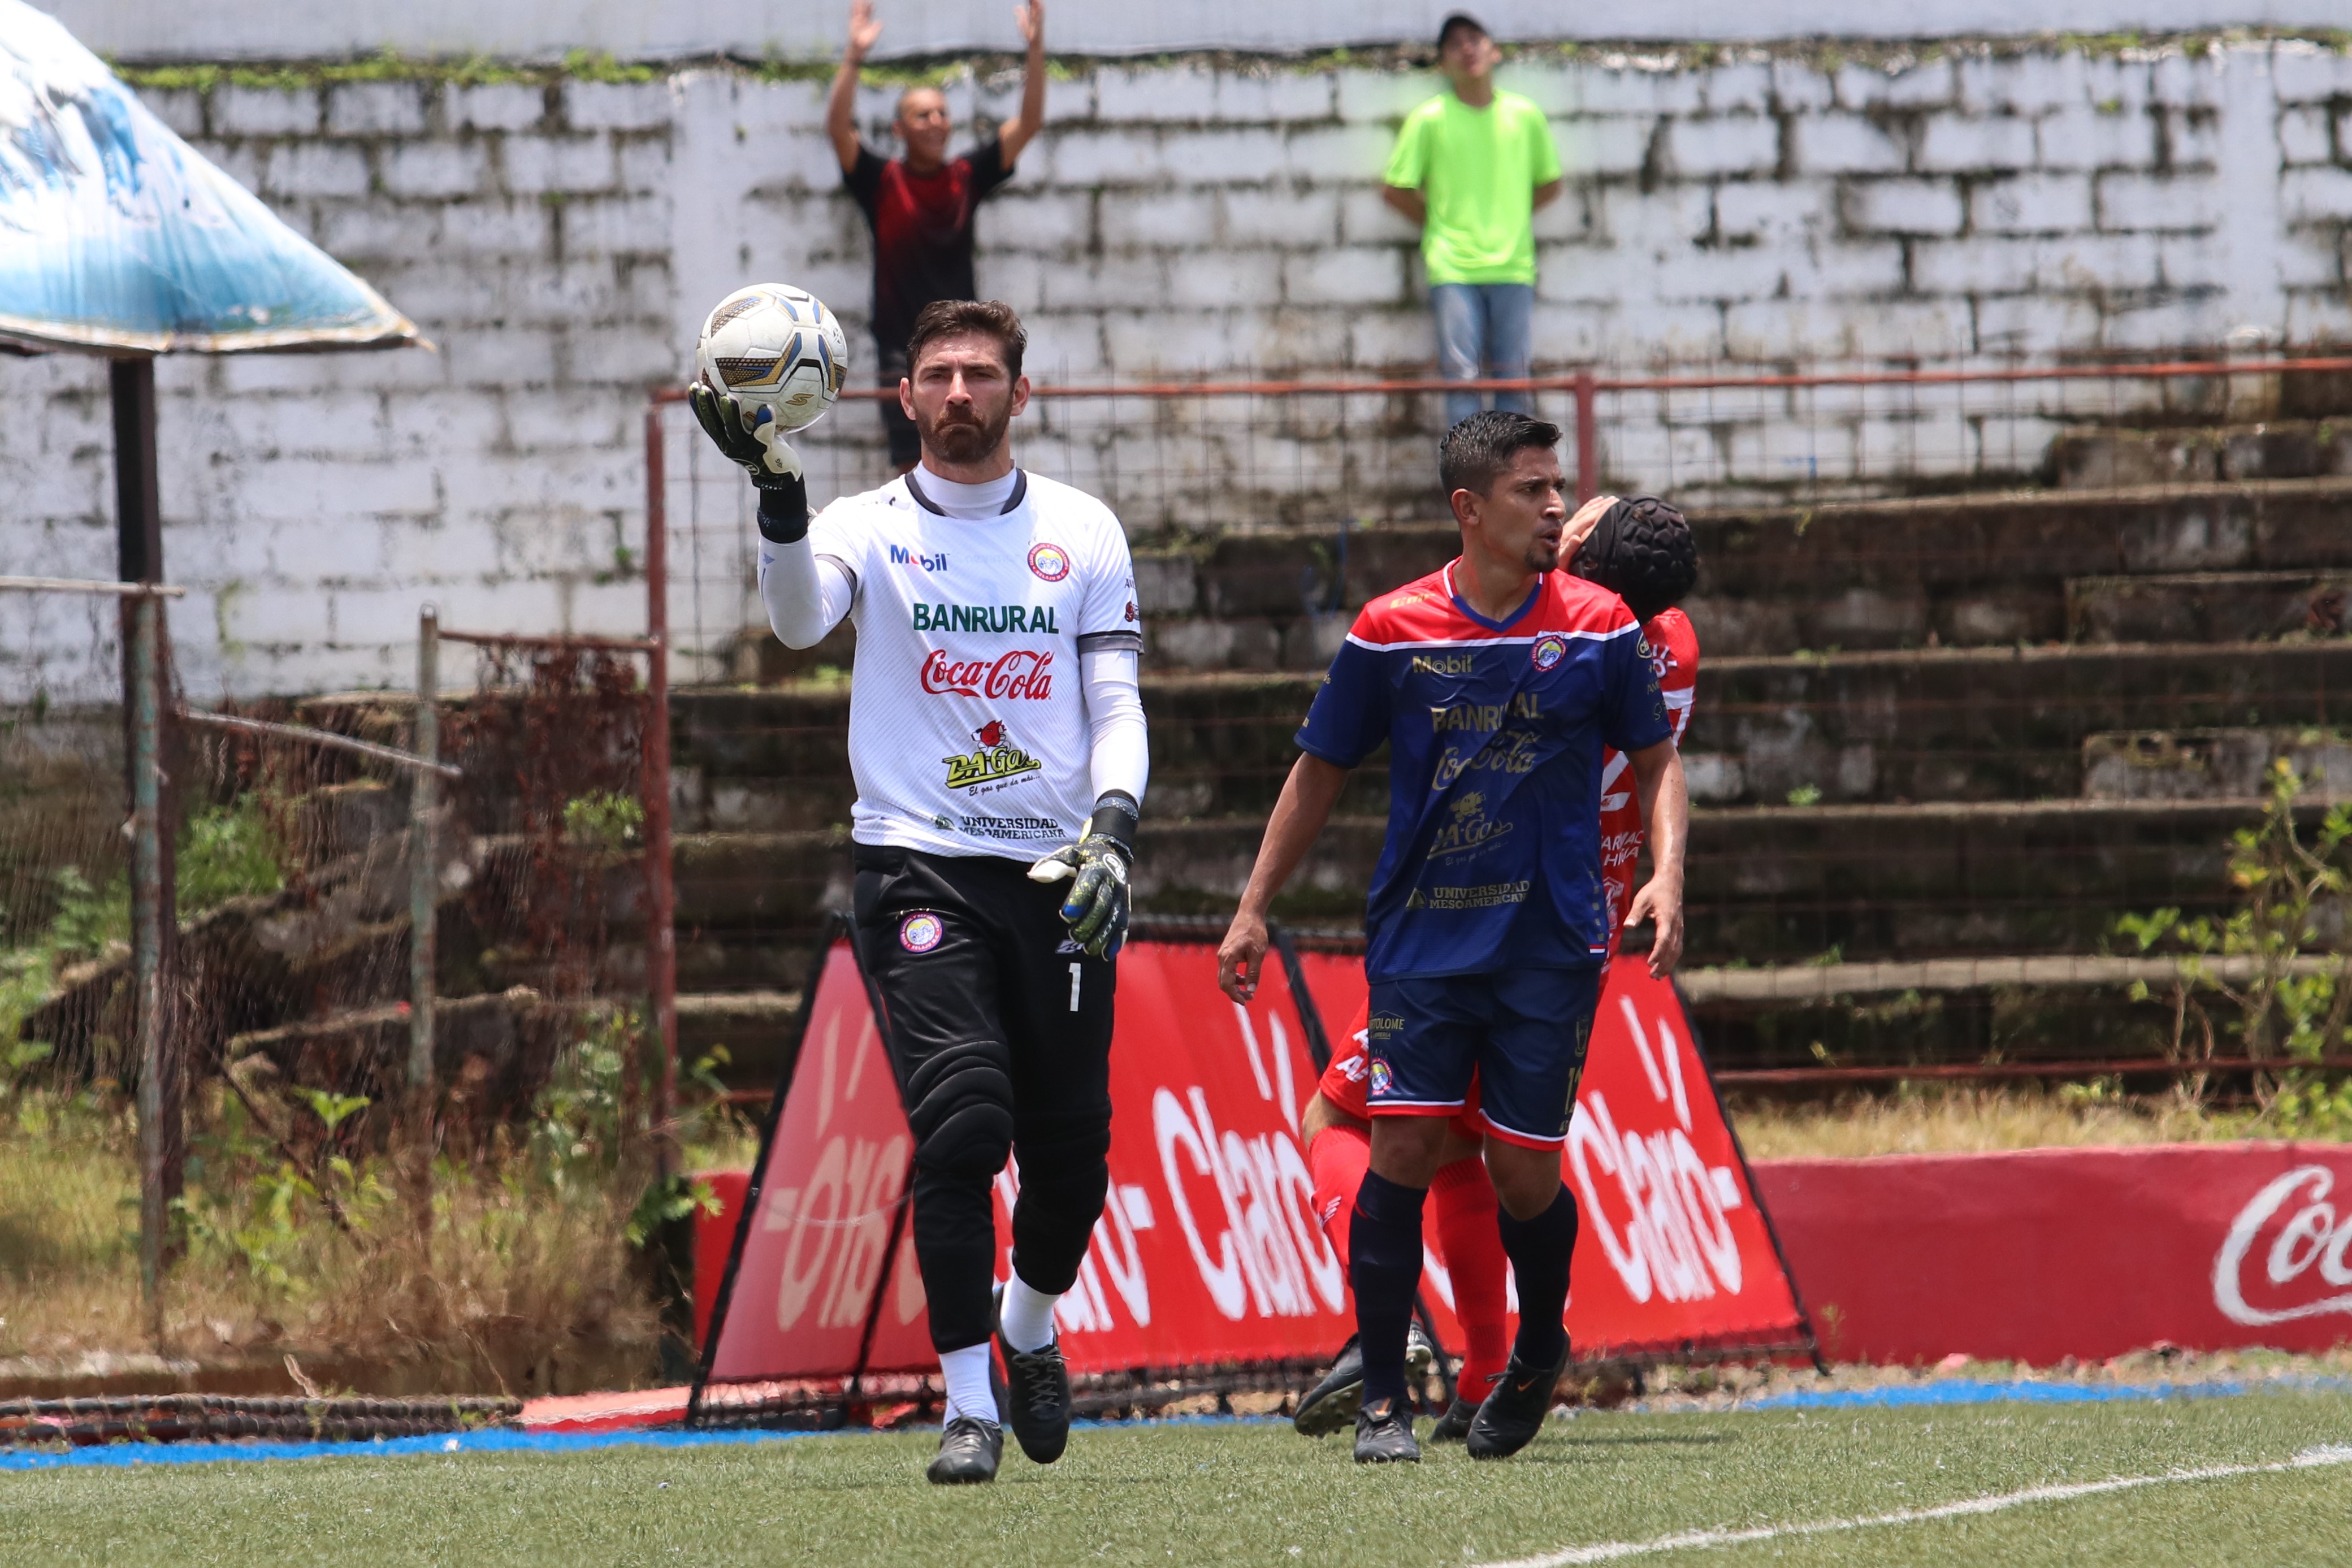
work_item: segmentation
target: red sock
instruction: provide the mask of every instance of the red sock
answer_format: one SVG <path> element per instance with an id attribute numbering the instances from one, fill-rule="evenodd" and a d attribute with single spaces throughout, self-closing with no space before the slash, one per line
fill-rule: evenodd
<path id="1" fill-rule="evenodd" d="M 1509 1342 L 1506 1288 L 1507 1261 L 1498 1228 L 1496 1199 L 1481 1159 L 1475 1156 L 1451 1163 L 1438 1172 L 1430 1189 L 1439 1250 L 1452 1280 L 1454 1310 L 1467 1341 L 1464 1363 L 1456 1379 L 1460 1396 L 1475 1402 L 1484 1398 L 1492 1378 L 1506 1370 Z"/>
<path id="2" fill-rule="evenodd" d="M 1344 1279 L 1349 1274 L 1349 1239 L 1357 1194 L 1370 1165 L 1369 1130 L 1333 1124 L 1318 1132 L 1308 1144 L 1306 1157 L 1314 1184 L 1313 1201 L 1315 1215 L 1337 1253 Z"/>

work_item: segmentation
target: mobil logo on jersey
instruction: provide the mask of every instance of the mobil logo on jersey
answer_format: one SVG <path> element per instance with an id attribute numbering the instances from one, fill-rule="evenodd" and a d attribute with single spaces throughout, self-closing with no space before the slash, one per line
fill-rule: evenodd
<path id="1" fill-rule="evenodd" d="M 921 690 L 929 695 L 956 695 L 996 700 L 1043 700 L 1052 696 L 1053 651 L 1016 648 L 991 657 L 961 660 L 937 647 L 923 660 L 919 677 Z"/>
<path id="2" fill-rule="evenodd" d="M 946 552 L 925 552 L 893 544 L 887 547 L 887 559 L 892 565 L 915 567 L 929 573 L 940 574 L 949 571 L 949 558 Z"/>
<path id="3" fill-rule="evenodd" d="M 1596 1017 L 1567 1143 L 1564 1174 L 1579 1200 L 1582 1230 L 1573 1268 L 1570 1326 L 1580 1346 L 1629 1346 L 1738 1337 L 1764 1324 L 1792 1322 L 1796 1305 L 1672 984 L 1650 977 L 1645 959 L 1621 956 L 1612 966 Z"/>

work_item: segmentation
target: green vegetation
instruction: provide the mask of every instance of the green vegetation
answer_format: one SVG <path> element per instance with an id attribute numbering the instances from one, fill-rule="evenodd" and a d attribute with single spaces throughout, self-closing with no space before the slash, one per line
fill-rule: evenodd
<path id="1" fill-rule="evenodd" d="M 1060 1464 L 1041 1469 L 1011 1452 L 994 1487 L 932 1489 L 919 1472 L 937 1435 L 812 1436 L 691 1448 L 616 1447 L 570 1455 L 491 1453 L 66 1470 L 12 1476 L 0 1488 L 0 1533 L 19 1563 L 208 1564 L 651 1563 L 856 1564 L 982 1561 L 1007 1550 L 1038 1563 L 1342 1564 L 1483 1563 L 1597 1543 L 1653 1542 L 1675 1532 L 1817 1524 L 2116 1478 L 2158 1479 L 2138 1489 L 2039 1502 L 1978 1515 L 1772 1540 L 1663 1559 L 1728 1563 L 2174 1564 L 2340 1562 L 2352 1548 L 2341 1465 L 2184 1480 L 2171 1471 L 2289 1462 L 2342 1436 L 2352 1413 L 2347 1395 L 2304 1394 L 2124 1405 L 1589 1415 L 1555 1423 L 1518 1458 L 1485 1466 L 1442 1447 L 1419 1467 L 1356 1468 L 1340 1438 L 1310 1443 L 1278 1423 L 1081 1429 Z"/>
<path id="2" fill-rule="evenodd" d="M 189 1253 L 165 1287 L 165 1342 L 177 1352 L 212 1358 L 292 1351 L 331 1365 L 360 1360 L 372 1385 L 491 1392 L 525 1387 L 549 1356 L 605 1356 L 603 1382 L 625 1382 L 651 1373 L 656 1325 L 640 1250 L 658 1226 L 713 1202 L 706 1186 L 650 1180 L 650 1152 L 632 1119 L 643 1097 L 629 1093 L 628 1063 L 646 1058 L 635 1016 L 607 1011 L 593 1019 L 583 1043 L 559 1056 L 551 1080 L 520 1118 L 472 1123 L 462 1102 L 445 1110 L 441 1145 L 422 1154 L 371 1111 L 367 1098 L 286 1083 L 267 1058 L 247 1057 L 191 1093 L 188 1191 L 178 1205 Z M 0 1080 L 0 1357 L 145 1348 L 135 1256 L 137 1131 L 129 1100 L 110 1083 L 73 1090 L 38 1087 L 13 1075 Z M 684 1129 L 688 1170 L 744 1160 L 743 1132 L 728 1116 L 688 1110 Z M 711 1103 L 710 1061 L 688 1074 L 688 1090 Z"/>
<path id="3" fill-rule="evenodd" d="M 2181 954 L 2181 975 L 2170 987 L 2176 1022 L 2168 1055 L 2191 1063 L 2233 1055 L 2251 1060 L 2309 1062 L 2279 1075 L 2255 1074 L 2255 1092 L 2266 1133 L 2287 1136 L 2352 1136 L 2352 1084 L 2319 1064 L 2352 1045 L 2352 952 L 2323 928 L 2339 926 L 2352 885 L 2352 804 L 2331 807 L 2307 839 L 2296 814 L 2307 782 L 2283 758 L 2271 764 L 2264 813 L 2259 823 L 2232 835 L 2230 873 L 2242 902 L 2226 919 L 2187 918 L 2172 908 L 2120 919 L 2116 929 L 2141 951 Z M 2203 1098 L 2202 1077 L 2189 1080 L 2189 1098 Z M 2148 1000 L 2151 989 L 2143 982 L 2133 988 L 2134 1000 Z M 2225 1005 L 2228 1021 L 2216 1025 L 2214 1002 Z M 2223 1037 L 2234 1035 L 2234 1053 L 2221 1050 Z"/>
<path id="4" fill-rule="evenodd" d="M 1507 47 L 1512 59 L 1610 61 L 1612 57 L 1638 58 L 1645 69 L 1703 70 L 1740 60 L 1788 59 L 1830 73 L 1850 65 L 1895 72 L 1959 56 L 1998 58 L 2053 51 L 2100 59 L 2159 52 L 2198 56 L 2220 44 L 2290 40 L 2352 53 L 2352 30 L 2250 27 L 2175 34 L 2116 33 L 1905 42 L 1808 39 L 1733 46 L 1701 41 L 1663 46 L 1654 41 L 1520 40 Z M 730 56 L 687 60 L 621 61 L 608 53 L 573 50 L 560 62 L 520 61 L 478 56 L 421 58 L 387 50 L 357 58 L 227 64 L 110 64 L 129 85 L 142 89 L 208 91 L 222 85 L 290 90 L 351 82 L 409 81 L 466 86 L 507 83 L 554 86 L 568 81 L 639 84 L 686 68 L 726 68 L 765 81 L 824 81 L 835 73 L 837 58 Z M 1423 44 L 1267 54 L 1202 50 L 1160 56 L 1147 63 L 1164 68 L 1202 64 L 1311 75 L 1345 69 L 1412 71 L 1428 69 L 1433 52 Z M 938 86 L 1019 68 L 1023 58 L 1013 52 L 900 58 L 865 65 L 860 79 L 877 87 Z M 1059 55 L 1048 58 L 1054 80 L 1081 79 L 1102 63 L 1132 69 L 1138 61 Z"/>

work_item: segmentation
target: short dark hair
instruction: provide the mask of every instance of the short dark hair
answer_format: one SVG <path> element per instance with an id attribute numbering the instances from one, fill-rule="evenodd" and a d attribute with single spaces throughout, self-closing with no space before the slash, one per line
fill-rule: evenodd
<path id="1" fill-rule="evenodd" d="M 1464 489 L 1486 496 L 1497 478 L 1507 471 L 1517 452 L 1529 448 L 1553 449 L 1562 441 L 1561 427 L 1515 411 L 1486 410 L 1473 414 L 1450 428 L 1441 441 L 1439 458 L 1440 480 L 1447 495 Z"/>
<path id="2" fill-rule="evenodd" d="M 1569 565 L 1571 574 L 1620 595 L 1638 620 L 1644 623 L 1678 603 L 1696 583 L 1697 564 L 1695 538 L 1684 514 L 1657 497 L 1644 495 L 1620 500 L 1602 516 Z"/>
<path id="3" fill-rule="evenodd" d="M 1489 31 L 1475 18 L 1465 13 L 1456 12 L 1448 15 L 1441 25 L 1437 38 L 1437 48 L 1442 53 L 1455 32 L 1465 28 L 1486 37 L 1491 37 Z"/>
<path id="4" fill-rule="evenodd" d="M 938 300 L 925 307 L 917 316 L 907 346 L 909 376 L 919 361 L 926 347 L 934 340 L 951 335 L 971 333 L 995 338 L 1003 354 L 1010 378 L 1020 377 L 1026 343 L 1026 332 L 1013 308 L 998 300 Z"/>

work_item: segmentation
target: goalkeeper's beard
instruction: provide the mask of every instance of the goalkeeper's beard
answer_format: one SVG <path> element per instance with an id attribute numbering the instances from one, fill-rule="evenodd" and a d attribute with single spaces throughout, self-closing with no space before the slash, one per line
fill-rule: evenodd
<path id="1" fill-rule="evenodd" d="M 943 412 L 919 428 L 925 452 L 948 464 L 961 465 L 980 462 L 993 453 L 1003 439 L 1012 416 L 1009 404 L 992 418 L 953 418 Z"/>

